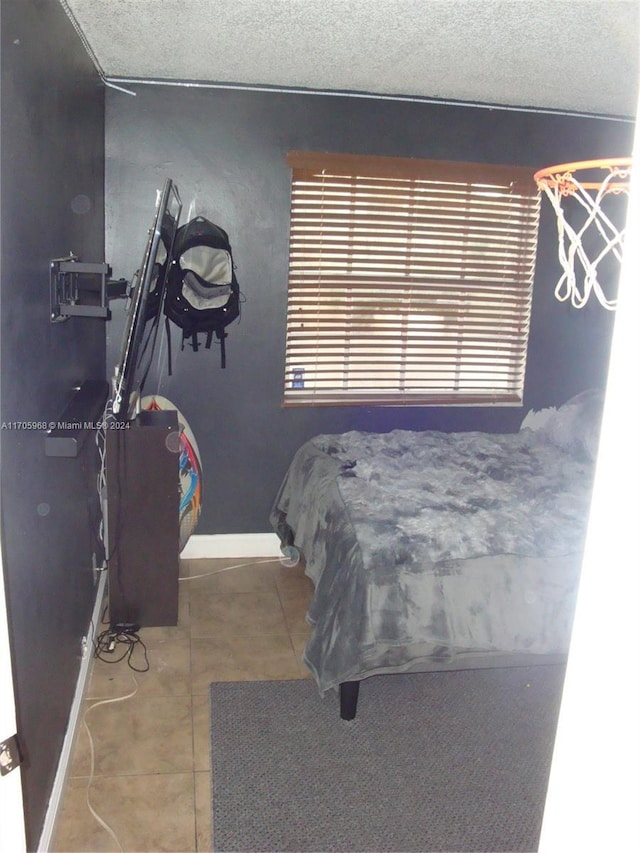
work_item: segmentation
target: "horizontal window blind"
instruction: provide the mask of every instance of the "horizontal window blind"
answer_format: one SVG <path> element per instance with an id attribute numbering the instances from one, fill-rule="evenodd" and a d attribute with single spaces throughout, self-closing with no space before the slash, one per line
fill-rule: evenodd
<path id="1" fill-rule="evenodd" d="M 539 196 L 530 169 L 468 163 L 291 152 L 288 159 L 292 174 L 288 303 L 284 405 L 520 404 L 522 400 L 539 214 Z"/>

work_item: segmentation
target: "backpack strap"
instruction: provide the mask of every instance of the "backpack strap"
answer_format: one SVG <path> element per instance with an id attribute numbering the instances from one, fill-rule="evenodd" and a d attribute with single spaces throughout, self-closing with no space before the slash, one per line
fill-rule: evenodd
<path id="1" fill-rule="evenodd" d="M 194 352 L 197 352 L 199 348 L 198 333 L 194 331 L 192 332 L 186 332 L 183 329 L 182 336 L 182 345 L 181 349 L 184 350 L 185 346 L 185 342 L 189 342 Z"/>
<path id="2" fill-rule="evenodd" d="M 226 357 L 225 338 L 228 336 L 224 330 L 216 330 L 216 334 L 220 342 L 221 360 L 221 368 L 226 368 Z M 207 333 L 205 348 L 210 350 L 213 338 L 213 330 L 209 330 Z"/>
<path id="3" fill-rule="evenodd" d="M 221 368 L 225 369 L 226 365 L 226 355 L 225 340 L 227 336 L 226 331 L 222 330 L 216 333 L 220 341 L 221 363 Z"/>

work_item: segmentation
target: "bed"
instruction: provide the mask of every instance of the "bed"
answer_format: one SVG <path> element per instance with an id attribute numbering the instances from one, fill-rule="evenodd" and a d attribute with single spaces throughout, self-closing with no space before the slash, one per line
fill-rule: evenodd
<path id="1" fill-rule="evenodd" d="M 354 718 L 361 679 L 388 673 L 551 663 L 565 660 L 568 649 L 589 510 L 603 395 L 587 390 L 558 408 L 528 413 L 518 433 L 504 434 L 396 430 L 381 434 L 354 431 L 314 437 L 297 450 L 274 502 L 270 520 L 283 546 L 300 550 L 315 591 L 306 617 L 312 629 L 303 657 L 322 693 L 339 689 L 341 717 Z"/>

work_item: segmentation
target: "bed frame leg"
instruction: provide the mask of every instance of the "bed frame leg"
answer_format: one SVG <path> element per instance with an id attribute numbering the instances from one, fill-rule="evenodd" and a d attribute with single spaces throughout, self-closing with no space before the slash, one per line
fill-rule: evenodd
<path id="1" fill-rule="evenodd" d="M 344 720 L 353 720 L 356 715 L 360 681 L 348 681 L 340 684 L 340 717 Z"/>

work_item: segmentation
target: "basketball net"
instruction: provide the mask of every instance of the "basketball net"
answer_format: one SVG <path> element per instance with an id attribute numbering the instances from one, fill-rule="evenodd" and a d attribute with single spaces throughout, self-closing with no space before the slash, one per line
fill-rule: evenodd
<path id="1" fill-rule="evenodd" d="M 586 161 L 550 167 L 538 171 L 534 177 L 539 189 L 545 193 L 556 213 L 558 232 L 558 256 L 563 272 L 556 286 L 555 295 L 559 301 L 570 301 L 575 308 L 582 308 L 593 294 L 607 310 L 616 310 L 616 299 L 607 297 L 598 276 L 598 267 L 605 258 L 612 257 L 621 263 L 625 233 L 625 227 L 616 227 L 603 208 L 605 200 L 621 194 L 628 195 L 631 170 L 631 159 L 625 158 Z M 574 199 L 587 213 L 583 223 L 577 230 L 568 222 L 565 208 L 569 199 Z M 600 247 L 593 258 L 589 256 L 583 244 L 587 232 L 599 234 L 596 244 Z M 596 181 L 578 178 L 576 173 L 596 169 L 608 171 L 605 177 Z"/>

